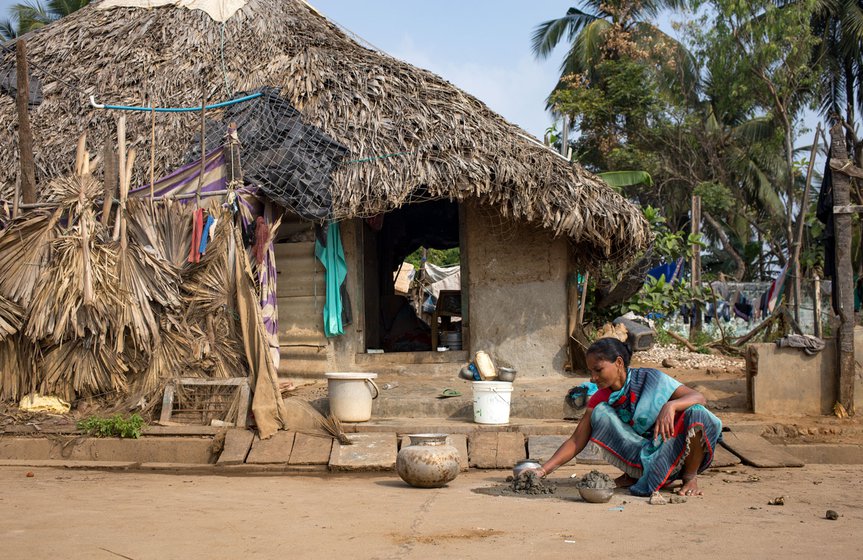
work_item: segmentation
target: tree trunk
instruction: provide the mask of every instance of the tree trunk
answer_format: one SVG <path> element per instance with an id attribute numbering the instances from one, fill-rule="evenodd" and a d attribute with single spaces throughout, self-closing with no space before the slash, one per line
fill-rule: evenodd
<path id="1" fill-rule="evenodd" d="M 25 39 L 19 39 L 16 44 L 16 64 L 17 92 L 16 97 L 18 117 L 18 128 L 20 171 L 20 190 L 23 203 L 31 204 L 36 202 L 35 172 L 35 166 L 33 148 L 33 139 L 29 116 L 29 81 L 27 57 L 27 47 Z"/>
<path id="2" fill-rule="evenodd" d="M 744 261 L 733 247 L 727 235 L 719 222 L 708 212 L 703 212 L 702 216 L 715 230 L 723 246 L 723 250 L 727 252 L 735 262 L 735 270 L 731 275 L 735 281 L 740 282 L 745 275 L 746 265 Z"/>
<path id="3" fill-rule="evenodd" d="M 838 290 L 840 325 L 837 339 L 838 361 L 837 400 L 849 414 L 853 414 L 855 370 L 854 343 L 854 328 L 855 324 L 852 259 L 852 216 L 848 211 L 838 212 L 834 211 L 836 247 L 836 262 L 837 274 L 834 289 Z M 850 205 L 850 177 L 838 171 L 833 173 L 834 208 Z M 841 124 L 837 124 L 831 129 L 832 145 L 830 158 L 841 164 L 847 163 L 848 155 Z"/>

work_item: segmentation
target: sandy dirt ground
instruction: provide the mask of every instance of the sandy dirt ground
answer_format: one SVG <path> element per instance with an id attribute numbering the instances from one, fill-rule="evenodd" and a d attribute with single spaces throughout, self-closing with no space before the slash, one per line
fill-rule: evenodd
<path id="1" fill-rule="evenodd" d="M 683 504 L 654 506 L 620 491 L 605 505 L 569 500 L 488 496 L 473 490 L 503 482 L 505 471 L 474 471 L 462 475 L 445 488 L 428 490 L 408 488 L 394 474 L 243 476 L 219 476 L 15 468 L 0 469 L 0 556 L 6 559 L 52 559 L 279 558 L 366 558 L 373 559 L 448 558 L 481 559 L 593 557 L 698 558 L 863 558 L 863 466 L 812 465 L 801 469 L 766 470 L 741 467 L 712 471 L 701 479 L 706 495 Z M 590 467 L 577 466 L 561 469 L 552 476 L 562 484 L 570 484 L 569 473 L 584 474 Z M 768 501 L 784 495 L 785 506 L 770 506 Z M 838 521 L 824 519 L 827 509 L 838 511 Z"/>

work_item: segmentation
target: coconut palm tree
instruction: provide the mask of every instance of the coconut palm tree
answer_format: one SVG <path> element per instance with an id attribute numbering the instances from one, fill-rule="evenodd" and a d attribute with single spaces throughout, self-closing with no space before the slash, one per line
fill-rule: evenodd
<path id="1" fill-rule="evenodd" d="M 0 22 L 0 39 L 9 40 L 50 23 L 68 15 L 89 4 L 89 0 L 48 0 L 44 2 L 34 0 L 15 4 L 10 9 L 10 17 Z"/>
<path id="2" fill-rule="evenodd" d="M 589 81 L 596 79 L 595 70 L 601 60 L 625 57 L 640 59 L 657 67 L 668 85 L 689 98 L 694 99 L 698 81 L 697 67 L 691 54 L 677 41 L 663 32 L 649 21 L 663 10 L 683 7 L 687 2 L 680 0 L 581 0 L 581 7 L 571 7 L 563 17 L 541 23 L 536 27 L 531 42 L 534 55 L 540 59 L 546 59 L 565 38 L 571 45 L 561 65 L 561 79 L 573 74 L 583 76 Z M 555 89 L 567 87 L 562 80 Z"/>
<path id="3" fill-rule="evenodd" d="M 815 54 L 816 63 L 822 68 L 823 83 L 827 84 L 820 103 L 820 112 L 831 122 L 841 121 L 845 125 L 847 141 L 859 164 L 863 164 L 863 140 L 857 127 L 859 116 L 863 111 L 863 0 L 820 0 L 811 24 L 814 34 L 821 38 L 821 42 Z"/>

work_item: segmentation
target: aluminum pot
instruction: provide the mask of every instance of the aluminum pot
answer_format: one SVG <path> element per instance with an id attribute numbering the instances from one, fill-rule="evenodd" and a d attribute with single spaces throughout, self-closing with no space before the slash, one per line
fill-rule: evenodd
<path id="1" fill-rule="evenodd" d="M 530 469 L 538 469 L 542 466 L 540 462 L 536 460 L 530 459 L 525 459 L 517 462 L 513 468 L 513 476 L 517 477 L 524 471 Z"/>

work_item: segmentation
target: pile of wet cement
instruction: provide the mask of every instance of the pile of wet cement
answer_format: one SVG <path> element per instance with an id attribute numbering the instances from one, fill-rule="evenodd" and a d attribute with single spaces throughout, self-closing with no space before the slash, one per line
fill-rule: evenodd
<path id="1" fill-rule="evenodd" d="M 576 485 L 576 487 L 599 489 L 614 489 L 616 486 L 615 482 L 612 478 L 605 474 L 596 470 L 592 470 L 587 474 L 582 477 Z"/>
<path id="2" fill-rule="evenodd" d="M 556 492 L 557 488 L 556 484 L 545 481 L 533 471 L 527 471 L 514 478 L 511 483 L 511 488 L 514 493 L 519 494 L 539 495 L 546 494 L 552 494 Z"/>

